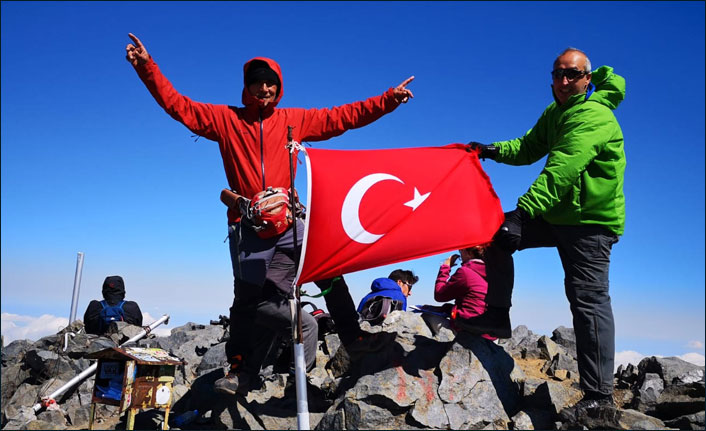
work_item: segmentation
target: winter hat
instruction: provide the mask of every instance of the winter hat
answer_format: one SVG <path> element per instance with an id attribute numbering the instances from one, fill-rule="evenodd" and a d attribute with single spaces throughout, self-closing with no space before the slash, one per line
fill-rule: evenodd
<path id="1" fill-rule="evenodd" d="M 104 298 L 108 299 L 119 298 L 124 298 L 125 292 L 124 282 L 121 276 L 108 276 L 105 280 L 102 287 L 102 291 Z"/>
<path id="2" fill-rule="evenodd" d="M 281 86 L 280 80 L 277 74 L 263 61 L 255 60 L 249 66 L 245 76 L 245 82 L 247 86 L 260 81 L 268 81 L 275 82 L 278 87 Z"/>

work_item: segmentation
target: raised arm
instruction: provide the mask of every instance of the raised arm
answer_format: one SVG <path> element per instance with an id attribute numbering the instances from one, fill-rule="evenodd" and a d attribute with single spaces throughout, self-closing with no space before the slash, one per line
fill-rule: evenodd
<path id="1" fill-rule="evenodd" d="M 128 36 L 134 41 L 126 46 L 126 59 L 135 69 L 141 79 L 156 101 L 171 117 L 180 122 L 193 132 L 210 140 L 219 141 L 222 119 L 217 113 L 223 111 L 226 107 L 204 103 L 196 102 L 185 96 L 181 95 L 161 72 L 143 44 L 137 36 L 129 32 Z"/>
<path id="2" fill-rule="evenodd" d="M 299 128 L 301 132 L 300 139 L 308 141 L 322 141 L 342 134 L 348 130 L 363 127 L 377 120 L 384 115 L 393 111 L 402 103 L 406 103 L 409 99 L 414 97 L 412 92 L 406 87 L 415 77 L 411 76 L 396 87 L 389 88 L 385 93 L 364 100 L 330 108 L 306 110 Z"/>

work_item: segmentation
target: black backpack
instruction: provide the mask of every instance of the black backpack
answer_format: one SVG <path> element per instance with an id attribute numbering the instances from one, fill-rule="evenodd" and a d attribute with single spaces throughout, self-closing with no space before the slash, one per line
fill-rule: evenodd
<path id="1" fill-rule="evenodd" d="M 100 327 L 101 325 L 100 332 L 102 333 L 106 332 L 113 321 L 124 321 L 124 313 L 123 306 L 125 302 L 124 300 L 116 305 L 109 305 L 104 299 L 100 302 L 103 308 L 100 313 L 101 322 Z"/>
<path id="2" fill-rule="evenodd" d="M 334 322 L 329 313 L 325 312 L 324 310 L 320 309 L 314 304 L 310 302 L 302 302 L 302 309 L 307 305 L 311 306 L 314 309 L 310 313 L 315 319 L 318 325 L 318 340 L 324 340 L 326 334 L 335 332 L 335 326 Z"/>
<path id="3" fill-rule="evenodd" d="M 372 325 L 377 325 L 383 322 L 387 315 L 391 312 L 401 310 L 403 309 L 403 304 L 401 300 L 397 300 L 384 296 L 375 296 L 367 300 L 360 313 L 361 320 L 369 322 Z"/>

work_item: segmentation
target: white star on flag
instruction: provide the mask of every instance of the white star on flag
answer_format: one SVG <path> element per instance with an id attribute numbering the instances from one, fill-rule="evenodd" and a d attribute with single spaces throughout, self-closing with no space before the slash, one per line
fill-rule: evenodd
<path id="1" fill-rule="evenodd" d="M 420 205 L 425 201 L 430 194 L 430 192 L 427 193 L 423 195 L 422 196 L 416 187 L 414 189 L 414 198 L 410 201 L 404 204 L 406 206 L 411 207 L 413 211 Z"/>

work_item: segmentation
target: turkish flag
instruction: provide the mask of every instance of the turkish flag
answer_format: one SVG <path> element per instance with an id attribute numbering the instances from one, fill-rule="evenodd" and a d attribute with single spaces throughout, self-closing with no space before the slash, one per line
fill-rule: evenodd
<path id="1" fill-rule="evenodd" d="M 309 173 L 307 217 L 302 255 L 297 283 L 301 284 L 347 273 L 477 245 L 489 242 L 504 220 L 501 204 L 478 160 L 477 152 L 462 143 L 439 147 L 355 151 L 306 149 Z"/>

